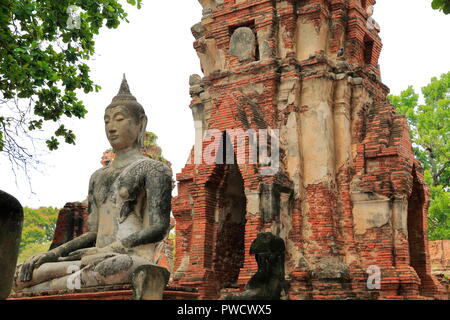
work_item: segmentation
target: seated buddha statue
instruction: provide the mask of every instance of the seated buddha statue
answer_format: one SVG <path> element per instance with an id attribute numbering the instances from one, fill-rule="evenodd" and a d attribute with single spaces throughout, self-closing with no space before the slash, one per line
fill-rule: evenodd
<path id="1" fill-rule="evenodd" d="M 20 292 L 33 292 L 47 290 L 73 289 L 73 279 L 77 277 L 81 288 L 117 284 L 129 284 L 134 279 L 140 279 L 141 287 L 135 290 L 144 290 L 146 276 L 151 277 L 150 273 L 156 270 L 157 246 L 166 237 L 169 227 L 171 204 L 172 176 L 171 170 L 161 162 L 146 157 L 140 152 L 146 130 L 147 118 L 143 108 L 131 94 L 126 80 L 124 76 L 118 95 L 114 97 L 111 104 L 105 109 L 104 120 L 106 136 L 116 155 L 111 163 L 93 173 L 89 181 L 88 204 L 89 214 L 87 232 L 47 252 L 34 255 L 17 267 L 14 282 L 14 290 Z M 133 274 L 139 269 L 140 275 Z"/>

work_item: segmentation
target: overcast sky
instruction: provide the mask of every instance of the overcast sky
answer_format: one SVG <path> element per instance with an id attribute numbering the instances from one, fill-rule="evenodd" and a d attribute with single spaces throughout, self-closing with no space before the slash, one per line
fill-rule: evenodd
<path id="1" fill-rule="evenodd" d="M 73 128 L 77 136 L 77 146 L 62 144 L 59 149 L 41 158 L 46 163 L 39 168 L 44 173 L 31 172 L 32 193 L 23 174 L 17 175 L 17 186 L 8 161 L 0 156 L 0 188 L 18 198 L 22 205 L 36 208 L 40 206 L 62 207 L 66 202 L 81 201 L 86 198 L 89 177 L 100 165 L 101 154 L 109 147 L 103 128 L 103 111 L 117 92 L 124 72 L 126 73 L 131 92 L 145 108 L 149 120 L 148 129 L 159 136 L 158 144 L 163 148 L 163 154 L 173 165 L 174 174 L 179 172 L 184 165 L 194 141 L 194 127 L 189 105 L 190 101 L 188 79 L 191 74 L 201 74 L 199 61 L 192 45 L 194 39 L 189 28 L 201 19 L 201 7 L 197 0 L 156 1 L 145 0 L 141 11 L 127 6 L 130 24 L 123 23 L 117 30 L 104 30 L 97 38 L 95 58 L 90 62 L 92 79 L 103 87 L 100 92 L 81 96 L 89 111 L 85 119 L 65 121 L 67 127 Z M 390 88 L 392 93 L 397 94 L 409 85 L 413 85 L 417 91 L 428 83 L 432 77 L 450 71 L 450 17 L 431 9 L 429 0 L 377 0 L 374 17 L 381 27 L 381 36 L 384 45 L 380 60 L 382 80 Z"/>

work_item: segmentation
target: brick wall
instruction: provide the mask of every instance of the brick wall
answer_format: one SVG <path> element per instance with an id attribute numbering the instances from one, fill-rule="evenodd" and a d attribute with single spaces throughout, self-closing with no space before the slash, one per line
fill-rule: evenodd
<path id="1" fill-rule="evenodd" d="M 372 22 L 367 7 L 375 4 L 375 0 L 309 0 L 305 1 L 281 0 L 225 0 L 205 2 L 201 22 L 193 26 L 194 47 L 199 57 L 204 75 L 191 77 L 191 107 L 198 137 L 204 137 L 206 130 L 215 130 L 220 133 L 214 142 L 208 136 L 192 150 L 189 160 L 177 177 L 178 196 L 173 199 L 172 207 L 176 222 L 176 257 L 173 285 L 199 288 L 199 298 L 217 298 L 225 293 L 241 290 L 257 268 L 254 258 L 249 255 L 250 244 L 259 232 L 270 231 L 284 239 L 287 248 L 285 270 L 291 286 L 285 297 L 291 299 L 328 299 L 359 298 L 382 299 L 425 299 L 442 297 L 442 288 L 432 275 L 426 230 L 429 197 L 420 164 L 413 155 L 406 119 L 397 113 L 387 100 L 388 88 L 381 83 L 378 62 L 382 47 L 378 26 Z M 248 161 L 252 150 L 247 143 L 243 149 L 235 144 L 231 146 L 237 160 L 245 154 L 247 161 L 230 164 L 219 164 L 199 160 L 199 147 L 210 152 L 228 130 L 235 129 L 259 131 L 267 128 L 279 130 L 280 154 L 278 171 L 271 175 L 263 174 L 268 163 Z M 375 265 L 381 269 L 381 289 L 369 289 L 367 268 Z M 246 207 L 242 210 L 237 210 L 232 204 Z M 245 219 L 237 218 L 243 212 Z"/>

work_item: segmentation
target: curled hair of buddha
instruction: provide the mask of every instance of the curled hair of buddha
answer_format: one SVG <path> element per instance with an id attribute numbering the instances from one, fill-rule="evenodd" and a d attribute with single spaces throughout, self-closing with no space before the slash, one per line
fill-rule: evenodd
<path id="1" fill-rule="evenodd" d="M 141 121 L 143 125 L 138 140 L 138 145 L 143 148 L 144 144 L 144 141 L 147 123 L 148 120 L 143 107 L 131 93 L 129 87 L 129 86 L 124 73 L 122 82 L 118 93 L 113 99 L 109 106 L 105 110 L 116 107 L 121 106 L 125 107 L 131 117 L 134 118 L 137 123 L 141 123 Z"/>

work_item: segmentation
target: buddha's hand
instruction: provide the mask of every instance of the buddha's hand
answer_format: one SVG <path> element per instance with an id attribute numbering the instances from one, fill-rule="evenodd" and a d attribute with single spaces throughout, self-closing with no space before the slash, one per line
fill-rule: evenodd
<path id="1" fill-rule="evenodd" d="M 121 254 L 125 254 L 129 252 L 129 249 L 124 246 L 121 241 L 116 241 L 107 246 L 103 248 L 100 248 L 106 250 L 103 252 L 111 252 Z"/>
<path id="2" fill-rule="evenodd" d="M 32 256 L 25 261 L 21 268 L 19 279 L 22 282 L 27 282 L 32 280 L 33 271 L 40 266 L 45 263 L 50 262 L 56 262 L 58 259 L 58 255 L 55 253 L 51 251 L 48 252 L 40 253 Z"/>
<path id="3" fill-rule="evenodd" d="M 120 241 L 117 241 L 107 246 L 100 248 L 94 247 L 81 249 L 71 252 L 68 256 L 59 258 L 59 261 L 70 261 L 81 260 L 83 257 L 88 256 L 100 254 L 115 253 L 126 253 L 127 249 L 124 247 Z"/>
<path id="4" fill-rule="evenodd" d="M 67 256 L 59 258 L 59 261 L 72 261 L 81 260 L 82 257 L 90 255 L 94 255 L 98 253 L 99 253 L 99 248 L 93 247 L 89 247 L 91 248 L 85 248 L 76 250 L 68 254 Z"/>

